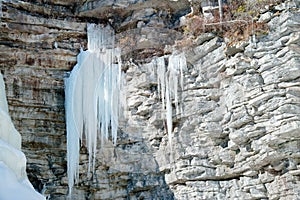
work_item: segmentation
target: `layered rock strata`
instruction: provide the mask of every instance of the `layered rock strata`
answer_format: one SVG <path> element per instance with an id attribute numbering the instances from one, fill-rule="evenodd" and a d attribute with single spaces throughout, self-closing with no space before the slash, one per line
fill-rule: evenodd
<path id="1" fill-rule="evenodd" d="M 26 172 L 26 158 L 24 154 L 21 150 L 21 136 L 16 130 L 12 122 L 8 112 L 8 108 L 5 91 L 5 86 L 1 72 L 0 75 L 0 153 L 0 175 L 2 180 L 0 184 L 0 199 L 6 200 L 13 199 L 36 200 L 44 200 L 45 198 L 40 194 L 36 192 L 31 184 L 28 180 Z"/>

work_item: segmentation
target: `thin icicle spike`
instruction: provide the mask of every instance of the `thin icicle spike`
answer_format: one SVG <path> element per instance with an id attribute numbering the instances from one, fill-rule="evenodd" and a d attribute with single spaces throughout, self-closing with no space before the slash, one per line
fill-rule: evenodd
<path id="1" fill-rule="evenodd" d="M 2 16 L 2 0 L 0 0 L 0 19 Z M 1 18 L 0 20 L 1 22 Z"/>
<path id="2" fill-rule="evenodd" d="M 77 58 L 78 62 L 72 71 L 69 77 L 65 79 L 66 109 L 67 135 L 68 180 L 69 188 L 69 195 L 71 195 L 74 184 L 78 182 L 79 174 L 79 158 L 80 142 L 87 147 L 89 156 L 88 173 L 90 173 L 90 170 L 94 171 L 97 146 L 97 139 L 101 139 L 101 143 L 108 140 L 110 135 L 114 144 L 116 144 L 117 138 L 118 122 L 120 105 L 121 75 L 121 67 L 120 50 L 114 48 L 114 31 L 108 26 L 104 26 L 92 24 L 87 24 L 88 46 L 88 51 L 81 51 Z"/>
<path id="3" fill-rule="evenodd" d="M 166 77 L 165 73 L 166 73 L 164 58 L 160 57 L 161 58 L 157 58 L 156 60 L 158 81 L 158 92 L 161 96 L 160 97 L 162 101 L 162 110 L 165 111 L 165 93 L 166 87 L 165 89 L 166 81 Z M 164 116 L 164 111 L 163 114 Z"/>
<path id="4" fill-rule="evenodd" d="M 3 76 L 0 72 L 0 109 L 1 109 L 7 113 L 8 115 L 8 107 L 5 91 L 5 84 L 3 78 Z"/>
<path id="5" fill-rule="evenodd" d="M 172 145 L 172 131 L 173 127 L 172 114 L 172 104 L 171 93 L 170 86 L 167 82 L 166 87 L 166 113 L 167 129 L 168 137 L 169 141 L 169 145 L 172 146 L 171 143 Z"/>
<path id="6" fill-rule="evenodd" d="M 178 94 L 179 88 L 182 92 L 184 87 L 183 80 L 183 71 L 187 69 L 186 60 L 184 53 L 180 54 L 173 54 L 169 56 L 167 70 L 165 65 L 164 58 L 157 58 L 155 62 L 156 62 L 157 70 L 158 92 L 160 96 L 162 103 L 162 117 L 166 119 L 168 138 L 170 146 L 171 146 L 173 126 L 173 119 L 172 121 L 173 115 L 172 105 L 173 99 L 175 104 L 176 115 L 182 114 L 183 110 Z"/>

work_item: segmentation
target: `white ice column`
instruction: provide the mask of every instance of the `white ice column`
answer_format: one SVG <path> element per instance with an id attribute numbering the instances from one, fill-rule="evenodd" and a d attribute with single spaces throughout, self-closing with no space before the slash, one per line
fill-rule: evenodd
<path id="1" fill-rule="evenodd" d="M 89 164 L 88 171 L 94 166 L 97 148 L 97 139 L 100 138 L 102 143 L 111 137 L 114 144 L 116 144 L 117 138 L 118 123 L 120 104 L 121 70 L 120 50 L 114 47 L 114 33 L 110 26 L 103 27 L 102 25 L 88 24 L 87 28 L 88 42 L 88 49 L 85 51 L 81 51 L 77 58 L 77 63 L 69 77 L 65 79 L 65 100 L 66 112 L 67 134 L 68 179 L 69 189 L 69 194 L 71 194 L 74 183 L 78 182 L 78 173 L 80 141 L 87 147 L 89 156 Z"/>

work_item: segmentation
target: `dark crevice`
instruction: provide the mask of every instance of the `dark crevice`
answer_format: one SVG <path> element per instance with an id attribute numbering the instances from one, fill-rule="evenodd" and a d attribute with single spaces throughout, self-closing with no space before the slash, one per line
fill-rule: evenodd
<path id="1" fill-rule="evenodd" d="M 240 180 L 241 177 L 245 177 L 241 174 L 235 174 L 233 175 L 222 176 L 216 177 L 218 176 L 214 177 L 204 177 L 194 178 L 182 179 L 178 179 L 175 181 L 170 183 L 170 185 L 179 185 L 177 184 L 181 185 L 186 183 L 187 182 L 191 182 L 195 181 L 193 182 L 200 181 L 225 181 L 236 180 Z"/>

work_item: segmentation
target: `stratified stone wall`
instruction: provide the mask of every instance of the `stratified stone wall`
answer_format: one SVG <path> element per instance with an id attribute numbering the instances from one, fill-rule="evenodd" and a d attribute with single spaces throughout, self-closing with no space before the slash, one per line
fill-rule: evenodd
<path id="1" fill-rule="evenodd" d="M 226 46 L 222 39 L 209 34 L 204 34 L 195 39 L 196 47 L 185 50 L 189 69 L 184 72 L 184 90 L 179 92 L 184 113 L 173 115 L 173 140 L 169 142 L 166 130 L 166 119 L 161 117 L 162 109 L 157 88 L 157 77 L 155 64 L 151 63 L 140 65 L 134 63 L 130 64 L 126 73 L 128 110 L 125 119 L 126 126 L 120 129 L 129 134 L 142 135 L 159 167 L 159 170 L 165 174 L 165 179 L 176 199 L 300 199 L 300 193 L 300 159 L 299 155 L 300 143 L 300 74 L 299 45 L 300 15 L 298 10 L 285 11 L 269 20 L 270 33 L 230 47 Z"/>
<path id="2" fill-rule="evenodd" d="M 118 143 L 115 147 L 109 142 L 100 148 L 94 175 L 86 173 L 87 155 L 85 147 L 81 149 L 80 183 L 75 187 L 73 199 L 300 199 L 300 170 L 300 89 L 299 32 L 300 16 L 298 8 L 278 10 L 276 14 L 269 17 L 270 33 L 251 42 L 245 42 L 229 48 L 223 40 L 211 34 L 201 35 L 193 41 L 193 46 L 184 50 L 189 67 L 184 73 L 184 91 L 179 91 L 183 111 L 182 115 L 173 115 L 173 142 L 168 141 L 165 119 L 162 118 L 162 108 L 157 89 L 157 78 L 155 66 L 151 61 L 153 56 L 162 56 L 171 52 L 176 39 L 184 39 L 183 34 L 177 28 L 179 17 L 189 12 L 189 4 L 172 2 L 164 3 L 156 0 L 142 1 L 119 1 L 113 5 L 108 1 L 54 1 L 19 1 L 3 2 L 3 15 L 1 19 L 0 52 L 0 69 L 4 76 L 6 84 L 10 113 L 16 127 L 22 136 L 22 148 L 28 160 L 28 176 L 34 186 L 52 199 L 66 199 L 67 189 L 65 117 L 64 112 L 64 90 L 63 77 L 76 63 L 76 57 L 81 47 L 86 48 L 86 22 L 109 23 L 118 31 L 116 37 L 122 49 L 126 82 L 127 107 L 120 122 Z"/>
<path id="3" fill-rule="evenodd" d="M 50 193 L 53 198 L 66 194 L 67 188 L 64 179 L 66 176 L 66 146 L 65 127 L 64 104 L 64 88 L 63 79 L 65 72 L 71 70 L 76 63 L 76 56 L 79 51 L 80 45 L 85 42 L 86 33 L 85 30 L 86 26 L 84 23 L 72 22 L 72 20 L 67 22 L 62 19 L 55 19 L 42 13 L 43 9 L 47 10 L 47 7 L 38 6 L 34 6 L 29 3 L 18 1 L 12 1 L 12 3 L 2 2 L 3 15 L 1 19 L 0 50 L 0 69 L 4 76 L 6 85 L 9 108 L 9 112 L 16 127 L 22 136 L 22 151 L 26 154 L 27 160 L 27 172 L 30 180 L 36 189 L 40 191 L 44 188 L 47 194 Z"/>
<path id="4" fill-rule="evenodd" d="M 86 29 L 87 23 L 109 23 L 118 30 L 118 44 L 123 45 L 123 56 L 126 60 L 134 55 L 135 51 L 139 52 L 148 49 L 145 54 L 162 54 L 164 44 L 172 44 L 181 34 L 167 28 L 172 17 L 167 15 L 168 9 L 175 13 L 188 9 L 181 3 L 168 3 L 162 6 L 156 0 L 146 1 L 125 1 L 115 2 L 112 7 L 111 1 L 99 1 L 100 5 L 93 2 L 48 0 L 50 1 L 2 1 L 2 8 L 0 47 L 0 68 L 5 80 L 10 113 L 16 127 L 22 136 L 22 148 L 27 158 L 27 170 L 29 178 L 36 189 L 52 199 L 65 199 L 68 192 L 67 180 L 66 145 L 64 98 L 64 86 L 63 79 L 76 63 L 76 58 L 81 48 L 86 49 L 87 43 Z M 163 173 L 159 171 L 152 154 L 147 151 L 147 147 L 143 140 L 132 142 L 125 138 L 119 140 L 119 145 L 115 148 L 110 144 L 102 148 L 96 170 L 97 175 L 93 176 L 86 172 L 86 148 L 82 148 L 82 162 L 80 182 L 74 190 L 74 199 L 112 199 L 143 196 L 149 199 L 155 199 L 159 198 L 172 199 L 173 195 L 166 184 Z M 136 26 L 139 20 L 141 24 L 149 22 L 153 29 L 142 26 Z M 159 32 L 163 33 L 163 37 L 158 38 Z M 130 42 L 129 38 L 133 38 L 134 43 Z M 161 11 L 153 9 L 158 7 Z"/>
<path id="5" fill-rule="evenodd" d="M 154 148 L 158 148 L 155 154 L 160 170 L 165 172 L 166 181 L 175 195 L 176 199 L 300 199 L 300 159 L 299 155 L 300 143 L 300 75 L 299 44 L 300 16 L 298 12 L 285 12 L 269 21 L 270 31 L 269 35 L 258 38 L 256 42 L 244 43 L 244 51 L 228 57 L 223 53 L 229 51 L 220 39 L 207 37 L 208 40 L 194 49 L 186 52 L 187 59 L 190 64 L 189 70 L 185 72 L 185 87 L 182 93 L 184 112 L 182 116 L 174 116 L 175 121 L 174 136 L 172 143 L 172 152 L 164 142 L 167 137 L 156 137 L 152 136 Z M 146 104 L 142 103 L 137 110 L 146 110 Z M 149 109 L 155 113 L 159 112 L 150 105 Z M 200 36 L 198 40 L 203 40 L 205 36 Z M 166 152 L 170 152 L 171 156 Z"/>

